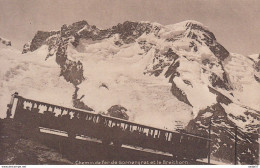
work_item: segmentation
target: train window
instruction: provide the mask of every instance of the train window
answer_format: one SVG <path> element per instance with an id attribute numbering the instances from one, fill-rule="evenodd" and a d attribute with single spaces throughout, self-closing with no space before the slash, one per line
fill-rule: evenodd
<path id="1" fill-rule="evenodd" d="M 111 123 L 112 124 L 111 120 L 107 120 L 107 126 L 111 127 Z"/>
<path id="2" fill-rule="evenodd" d="M 133 125 L 132 128 L 132 130 L 137 130 L 137 126 Z"/>
<path id="3" fill-rule="evenodd" d="M 68 111 L 69 115 L 70 115 L 70 119 L 72 119 L 73 115 L 74 114 Z"/>
<path id="4" fill-rule="evenodd" d="M 98 121 L 98 116 L 95 116 L 94 119 L 94 123 L 97 123 Z"/>
<path id="5" fill-rule="evenodd" d="M 100 117 L 98 115 L 96 118 L 96 123 L 99 123 L 100 121 Z"/>
<path id="6" fill-rule="evenodd" d="M 93 116 L 92 120 L 95 124 L 96 120 L 96 116 Z"/>
<path id="7" fill-rule="evenodd" d="M 180 140 L 181 143 L 184 137 L 183 136 L 183 135 L 181 135 Z"/>
<path id="8" fill-rule="evenodd" d="M 165 134 L 166 139 L 165 137 L 166 142 L 167 140 L 168 142 L 168 138 L 169 134 L 167 131 Z"/>
<path id="9" fill-rule="evenodd" d="M 155 138 L 158 138 L 160 133 L 159 130 L 155 130 Z"/>
<path id="10" fill-rule="evenodd" d="M 142 127 L 140 127 L 140 131 L 143 132 L 144 130 L 144 128 Z"/>
<path id="11" fill-rule="evenodd" d="M 154 128 L 151 132 L 151 133 L 154 138 L 155 134 L 155 132 Z"/>
<path id="12" fill-rule="evenodd" d="M 157 132 L 157 130 L 153 130 L 153 136 L 155 139 Z"/>
<path id="13" fill-rule="evenodd" d="M 165 140 L 170 141 L 170 139 L 171 133 L 169 132 L 167 132 L 167 139 Z"/>
<path id="14" fill-rule="evenodd" d="M 113 127 L 114 125 L 114 123 L 111 119 L 110 121 L 110 127 Z"/>
<path id="15" fill-rule="evenodd" d="M 144 130 L 144 134 L 145 132 L 148 136 L 149 130 L 148 128 L 144 128 L 143 132 Z"/>
<path id="16" fill-rule="evenodd" d="M 172 133 L 168 132 L 166 134 L 166 140 L 169 141 L 171 140 L 171 134 Z"/>

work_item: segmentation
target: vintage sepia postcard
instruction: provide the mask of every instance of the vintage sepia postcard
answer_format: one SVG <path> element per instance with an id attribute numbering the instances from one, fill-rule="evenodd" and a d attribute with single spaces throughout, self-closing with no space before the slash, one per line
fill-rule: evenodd
<path id="1" fill-rule="evenodd" d="M 5 168 L 15 165 L 66 165 L 183 165 L 235 165 L 256 167 L 259 163 L 260 101 L 260 0 L 213 0 L 209 1 L 201 0 L 0 0 L 0 165 Z"/>

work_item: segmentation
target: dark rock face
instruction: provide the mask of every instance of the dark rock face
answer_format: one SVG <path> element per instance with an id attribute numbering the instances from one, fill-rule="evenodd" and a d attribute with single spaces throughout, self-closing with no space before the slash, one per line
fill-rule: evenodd
<path id="1" fill-rule="evenodd" d="M 217 91 L 211 87 L 208 87 L 210 92 L 216 94 L 217 96 L 216 100 L 217 98 L 217 102 L 222 103 L 226 105 L 230 104 L 231 103 L 233 102 L 227 97 L 221 93 Z"/>
<path id="2" fill-rule="evenodd" d="M 161 54 L 159 50 L 156 50 L 153 60 L 153 65 L 152 69 L 149 69 L 144 72 L 144 74 L 148 73 L 148 74 L 156 76 L 159 76 L 162 72 L 165 69 L 163 68 L 169 67 L 169 68 L 165 75 L 166 76 L 168 77 L 169 76 L 176 71 L 177 67 L 179 66 L 179 62 L 176 62 L 176 65 L 175 62 L 179 57 L 176 53 L 175 54 L 171 48 L 170 47 L 167 51 L 167 52 L 162 53 Z M 172 66 L 171 64 L 172 62 Z"/>
<path id="3" fill-rule="evenodd" d="M 188 99 L 187 98 L 186 94 L 182 90 L 178 88 L 176 84 L 173 82 L 172 83 L 171 91 L 174 96 L 179 100 L 191 106 L 192 106 Z"/>
<path id="4" fill-rule="evenodd" d="M 211 137 L 212 141 L 211 146 L 212 151 L 211 154 L 216 157 L 230 162 L 230 163 L 234 163 L 234 150 L 235 138 L 234 136 L 236 124 L 230 120 L 228 116 L 232 117 L 232 114 L 227 114 L 224 108 L 218 103 L 205 109 L 200 111 L 198 115 L 195 119 L 190 121 L 186 128 L 187 131 L 194 133 L 199 135 L 208 136 L 208 127 L 211 119 Z M 257 132 L 245 132 L 238 127 L 238 140 L 237 147 L 238 161 L 242 164 L 254 164 L 258 163 L 259 156 L 258 155 L 259 151 L 258 138 Z M 234 118 L 237 120 L 246 121 L 242 116 Z M 254 127 L 258 125 L 252 125 L 248 124 L 248 131 L 254 130 L 249 127 Z M 250 113 L 244 112 L 252 116 L 258 114 L 252 111 Z"/>
<path id="5" fill-rule="evenodd" d="M 139 37 L 144 33 L 150 33 L 152 27 L 153 26 L 148 23 L 146 23 L 132 22 L 127 21 L 122 24 L 118 24 L 117 26 L 113 26 L 112 28 L 101 30 L 97 28 L 95 27 L 97 26 L 91 26 L 87 24 L 86 28 L 77 33 L 74 32 L 74 34 L 72 33 L 69 35 L 74 35 L 75 39 L 73 43 L 72 43 L 75 47 L 79 44 L 79 40 L 82 39 L 90 39 L 94 41 L 103 39 L 108 38 L 115 34 L 119 34 L 120 40 L 122 40 L 121 42 L 119 41 L 118 40 L 117 45 L 122 45 L 122 42 L 126 44 L 132 43 Z M 80 28 L 82 27 L 76 26 Z"/>
<path id="6" fill-rule="evenodd" d="M 215 45 L 211 44 L 209 44 L 205 43 L 209 46 L 210 49 L 215 55 L 217 57 L 221 60 L 223 61 L 223 60 L 229 56 L 229 53 L 222 45 L 217 42 L 216 43 Z"/>
<path id="7" fill-rule="evenodd" d="M 250 60 L 254 62 L 253 66 L 255 70 L 255 72 L 254 77 L 257 82 L 260 83 L 260 72 L 259 74 L 260 70 L 260 53 L 256 59 L 254 59 L 249 57 Z"/>
<path id="8" fill-rule="evenodd" d="M 224 78 L 223 80 L 218 76 L 214 73 L 213 72 L 209 78 L 210 81 L 213 87 L 217 87 L 227 89 L 225 90 L 230 90 L 230 86 L 228 81 L 227 80 L 225 73 L 223 73 Z"/>
<path id="9" fill-rule="evenodd" d="M 83 66 L 81 62 L 79 61 L 77 62 L 68 60 L 66 63 L 67 64 L 61 65 L 61 70 L 60 75 L 63 76 L 66 81 L 70 82 L 75 86 L 79 85 L 85 78 L 84 79 L 83 72 Z"/>
<path id="10" fill-rule="evenodd" d="M 212 62 L 211 63 L 209 59 L 204 59 L 202 62 L 203 65 L 207 66 L 211 69 L 213 69 L 215 67 L 221 67 L 222 72 L 223 70 L 222 77 L 222 78 L 213 72 L 211 74 L 209 77 L 209 80 L 213 87 L 217 87 L 227 90 L 232 90 L 232 88 L 228 80 L 227 75 L 224 69 L 223 65 L 221 61 L 220 61 L 216 63 Z M 204 67 L 203 69 L 203 73 L 207 72 L 207 71 Z"/>
<path id="11" fill-rule="evenodd" d="M 174 81 L 173 80 L 175 76 L 179 76 L 179 72 L 177 72 L 177 68 L 180 66 L 180 62 L 179 61 L 175 62 L 175 60 L 169 67 L 165 74 L 165 76 L 167 79 L 170 75 L 169 83 L 170 81 L 170 83 Z"/>
<path id="12" fill-rule="evenodd" d="M 193 23 L 187 23 L 186 28 L 187 26 L 187 30 L 189 29 L 191 30 L 188 35 L 188 37 L 189 37 L 198 41 L 199 41 L 198 37 L 194 32 L 193 34 L 192 30 L 198 30 L 202 32 L 203 32 L 203 34 L 204 38 L 202 39 L 209 48 L 214 54 L 217 58 L 222 61 L 229 56 L 229 52 L 220 44 L 217 42 L 215 37 L 213 33 L 205 29 L 201 26 Z"/>
<path id="13" fill-rule="evenodd" d="M 7 40 L 4 39 L 0 37 L 0 42 L 6 46 L 11 46 L 11 41 Z"/>
<path id="14" fill-rule="evenodd" d="M 72 24 L 73 25 L 66 26 L 68 25 L 63 25 L 61 28 L 61 36 L 65 38 L 67 38 L 74 35 L 80 30 L 86 26 L 89 26 L 87 22 L 83 20 L 84 21 L 80 21 Z"/>
<path id="15" fill-rule="evenodd" d="M 59 66 L 60 64 L 61 70 L 60 75 L 63 76 L 66 81 L 70 82 L 75 86 L 79 85 L 84 79 L 83 72 L 83 66 L 81 62 L 79 60 L 78 62 L 70 60 L 67 57 L 67 52 L 68 43 L 69 41 L 65 39 L 64 41 L 61 37 L 61 39 L 59 39 L 59 43 L 56 54 L 56 61 Z"/>
<path id="16" fill-rule="evenodd" d="M 29 43 L 24 44 L 22 54 L 24 54 L 30 51 L 30 46 L 31 42 L 27 42 Z"/>
<path id="17" fill-rule="evenodd" d="M 51 36 L 59 33 L 59 31 L 57 32 L 54 31 L 50 32 L 38 31 L 32 40 L 30 47 L 30 51 L 34 51 L 36 50 L 44 44 L 47 38 Z"/>
<path id="18" fill-rule="evenodd" d="M 112 34 L 118 34 L 120 35 L 120 39 L 122 39 L 124 43 L 128 44 L 134 42 L 136 38 L 140 37 L 142 34 L 146 32 L 147 34 L 151 32 L 152 27 L 153 26 L 148 23 L 144 23 L 134 22 L 127 21 L 122 24 L 118 24 L 117 26 L 113 26 L 111 30 Z"/>
<path id="19" fill-rule="evenodd" d="M 112 117 L 120 118 L 121 119 L 128 120 L 129 118 L 129 117 L 126 112 L 128 110 L 122 106 L 118 105 L 113 105 L 115 106 L 110 107 L 108 110 L 107 116 L 108 115 Z"/>
<path id="20" fill-rule="evenodd" d="M 74 93 L 72 97 L 73 101 L 73 105 L 76 109 L 77 108 L 89 111 L 94 111 L 93 109 L 88 106 L 84 104 L 85 103 L 80 100 L 85 96 L 83 95 L 82 97 L 78 98 L 78 93 L 77 95 L 79 88 L 77 87 L 75 87 L 75 89 Z"/>
<path id="21" fill-rule="evenodd" d="M 145 41 L 139 41 L 138 44 L 139 44 L 141 49 L 145 51 L 146 54 L 153 46 L 153 44 L 151 43 L 147 43 L 147 41 L 143 40 Z"/>
<path id="22" fill-rule="evenodd" d="M 258 59 L 259 60 L 255 62 L 255 68 L 257 72 L 260 72 L 260 55 L 259 53 Z"/>
<path id="23" fill-rule="evenodd" d="M 260 78 L 255 75 L 254 76 L 255 80 L 259 83 L 260 83 Z"/>

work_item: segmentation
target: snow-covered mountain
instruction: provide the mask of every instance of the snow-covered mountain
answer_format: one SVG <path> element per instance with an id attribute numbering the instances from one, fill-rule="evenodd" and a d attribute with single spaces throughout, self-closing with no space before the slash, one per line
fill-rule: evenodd
<path id="1" fill-rule="evenodd" d="M 25 45 L 22 56 L 12 50 L 10 54 L 0 51 L 1 60 L 6 60 L 5 67 L 1 72 L 1 93 L 0 98 L 4 99 L 15 91 L 27 97 L 63 105 L 106 113 L 113 107 L 120 106 L 132 121 L 163 128 L 175 129 L 175 121 L 182 121 L 186 126 L 186 130 L 200 134 L 206 134 L 206 128 L 211 118 L 213 133 L 213 155 L 231 160 L 227 151 L 231 151 L 233 142 L 232 138 L 235 133 L 231 130 L 238 125 L 240 142 L 242 145 L 240 158 L 245 155 L 252 156 L 254 163 L 258 157 L 259 149 L 257 139 L 259 131 L 260 99 L 260 67 L 260 59 L 258 55 L 245 56 L 228 52 L 222 45 L 218 43 L 214 35 L 207 27 L 196 21 L 187 21 L 165 26 L 158 23 L 144 22 L 125 22 L 104 30 L 88 24 L 85 20 L 68 25 L 63 25 L 60 30 L 50 32 L 38 31 L 32 40 Z M 240 159 L 240 162 L 252 162 L 247 160 Z M 229 131 L 221 131 L 222 127 Z M 2 108 L 8 103 L 3 102 Z"/>

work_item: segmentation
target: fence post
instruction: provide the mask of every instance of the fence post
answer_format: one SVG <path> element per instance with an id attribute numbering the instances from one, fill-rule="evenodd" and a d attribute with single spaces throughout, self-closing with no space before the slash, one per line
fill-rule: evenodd
<path id="1" fill-rule="evenodd" d="M 18 97 L 18 92 L 15 92 L 15 93 L 11 95 L 11 99 L 9 104 L 7 105 L 8 109 L 7 107 L 6 118 L 9 119 L 12 115 L 12 110 L 14 102 L 14 100 L 16 97 L 17 95 Z"/>
<path id="2" fill-rule="evenodd" d="M 209 136 L 208 134 L 209 141 L 208 145 L 209 143 L 208 150 L 208 164 L 210 164 L 210 160 L 211 148 L 211 140 L 210 142 L 211 138 L 211 118 L 210 118 L 208 130 Z"/>
<path id="3" fill-rule="evenodd" d="M 235 160 L 234 158 L 235 163 L 233 164 L 237 165 L 237 126 L 235 126 L 235 148 L 234 146 L 235 150 Z"/>

